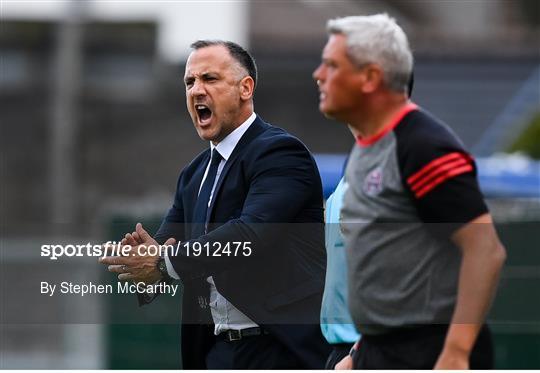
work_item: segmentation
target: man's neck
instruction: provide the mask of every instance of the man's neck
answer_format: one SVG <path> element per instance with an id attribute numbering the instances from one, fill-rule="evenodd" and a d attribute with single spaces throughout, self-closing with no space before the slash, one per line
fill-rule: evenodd
<path id="1" fill-rule="evenodd" d="M 378 102 L 373 102 L 369 109 L 365 111 L 363 115 L 359 116 L 358 120 L 350 121 L 349 126 L 354 130 L 353 133 L 363 138 L 369 138 L 379 133 L 395 116 L 409 101 L 405 98 L 399 97 L 395 97 L 391 100 L 382 100 Z"/>
<path id="2" fill-rule="evenodd" d="M 231 132 L 227 133 L 223 138 L 219 139 L 219 141 L 211 141 L 211 143 L 215 146 L 216 146 L 239 127 L 247 120 L 248 120 L 253 113 L 254 113 L 253 108 L 252 106 L 249 110 L 246 110 L 240 115 L 238 120 L 236 122 L 238 123 L 232 128 Z"/>
<path id="3" fill-rule="evenodd" d="M 253 112 L 245 121 L 238 126 L 222 140 L 218 144 L 212 143 L 211 148 L 216 148 L 223 158 L 227 160 L 232 153 L 234 149 L 244 134 L 255 120 L 256 116 Z"/>

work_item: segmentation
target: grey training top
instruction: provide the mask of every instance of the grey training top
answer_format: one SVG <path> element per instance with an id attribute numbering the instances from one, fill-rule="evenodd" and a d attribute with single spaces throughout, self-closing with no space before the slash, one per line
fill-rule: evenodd
<path id="1" fill-rule="evenodd" d="M 356 327 L 363 335 L 385 334 L 395 328 L 434 323 L 448 323 L 454 310 L 461 257 L 459 249 L 450 241 L 450 235 L 462 225 L 487 212 L 476 178 L 476 167 L 471 157 L 463 148 L 462 144 L 447 126 L 411 103 L 405 107 L 381 133 L 369 139 L 358 139 L 351 153 L 345 176 L 349 186 L 345 194 L 342 210 L 342 225 L 348 256 L 349 306 Z"/>

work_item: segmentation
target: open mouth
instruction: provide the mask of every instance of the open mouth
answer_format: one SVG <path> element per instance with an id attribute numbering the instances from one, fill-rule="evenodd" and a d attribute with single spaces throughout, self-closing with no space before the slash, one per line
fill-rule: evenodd
<path id="1" fill-rule="evenodd" d="M 205 125 L 203 124 L 207 124 L 210 120 L 212 116 L 212 111 L 206 105 L 202 104 L 196 104 L 195 107 L 199 119 L 199 123 Z"/>

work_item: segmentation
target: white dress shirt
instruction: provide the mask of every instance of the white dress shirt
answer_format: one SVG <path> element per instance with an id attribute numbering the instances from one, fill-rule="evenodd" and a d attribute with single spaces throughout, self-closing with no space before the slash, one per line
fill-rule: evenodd
<path id="1" fill-rule="evenodd" d="M 239 330 L 259 326 L 255 323 L 228 301 L 218 292 L 213 280 L 212 275 L 206 279 L 210 285 L 210 301 L 211 313 L 215 326 L 214 333 L 217 335 L 226 330 Z M 252 112 L 252 115 L 243 123 L 216 145 L 210 142 L 211 152 L 217 150 L 223 158 L 219 164 L 214 184 L 211 191 L 208 206 L 210 206 L 215 188 L 225 165 L 242 136 L 247 130 L 256 118 L 256 114 Z M 168 274 L 175 279 L 180 279 L 167 255 L 165 255 L 165 260 Z M 210 161 L 207 166 L 199 189 L 199 193 L 206 178 L 210 167 Z"/>

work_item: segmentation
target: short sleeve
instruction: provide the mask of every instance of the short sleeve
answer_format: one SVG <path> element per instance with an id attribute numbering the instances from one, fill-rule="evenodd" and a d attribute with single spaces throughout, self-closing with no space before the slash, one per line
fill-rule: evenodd
<path id="1" fill-rule="evenodd" d="M 472 156 L 466 151 L 461 143 L 448 127 L 425 113 L 418 112 L 411 116 L 407 125 L 400 126 L 395 130 L 398 143 L 398 161 L 403 184 L 410 194 L 418 211 L 421 220 L 426 223 L 443 223 L 437 229 L 449 234 L 465 224 L 488 211 L 478 184 L 476 165 Z"/>

